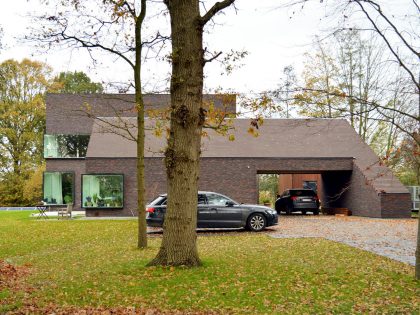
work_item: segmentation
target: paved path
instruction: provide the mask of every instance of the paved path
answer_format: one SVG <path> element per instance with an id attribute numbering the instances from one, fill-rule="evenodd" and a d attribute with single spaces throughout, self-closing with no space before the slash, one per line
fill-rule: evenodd
<path id="1" fill-rule="evenodd" d="M 415 265 L 415 252 L 417 233 L 417 220 L 413 219 L 377 219 L 358 217 L 316 216 L 308 215 L 304 216 L 291 215 L 293 216 L 280 216 L 279 225 L 271 229 L 270 236 L 277 238 L 322 237 L 333 241 L 337 241 L 403 262 L 411 265 Z"/>

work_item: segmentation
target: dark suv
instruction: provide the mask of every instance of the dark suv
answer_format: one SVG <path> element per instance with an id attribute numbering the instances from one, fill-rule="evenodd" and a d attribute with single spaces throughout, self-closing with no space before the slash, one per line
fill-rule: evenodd
<path id="1" fill-rule="evenodd" d="M 198 198 L 197 221 L 197 228 L 239 228 L 243 227 L 252 231 L 260 231 L 269 226 L 278 224 L 278 216 L 275 210 L 265 206 L 240 204 L 226 196 L 212 192 L 198 191 Z M 146 221 L 148 226 L 157 227 L 162 227 L 166 211 L 167 194 L 162 194 L 153 200 L 147 207 Z"/>
<path id="2" fill-rule="evenodd" d="M 287 214 L 292 214 L 290 213 L 300 211 L 305 215 L 307 211 L 311 211 L 315 215 L 319 215 L 319 208 L 320 204 L 319 199 L 315 191 L 311 189 L 290 189 L 283 192 L 281 196 L 276 200 L 275 204 L 275 208 L 278 214 L 283 211 Z"/>

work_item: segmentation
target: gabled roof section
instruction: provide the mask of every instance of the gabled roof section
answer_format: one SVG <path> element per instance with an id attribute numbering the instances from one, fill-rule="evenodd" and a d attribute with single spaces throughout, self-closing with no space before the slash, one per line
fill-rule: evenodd
<path id="1" fill-rule="evenodd" d="M 228 137 L 219 135 L 212 130 L 206 130 L 209 136 L 202 139 L 202 157 L 239 158 L 354 158 L 356 167 L 360 169 L 368 182 L 379 192 L 406 193 L 406 189 L 393 174 L 391 170 L 379 163 L 379 159 L 369 146 L 365 144 L 346 120 L 336 119 L 265 119 L 263 125 L 258 128 L 259 135 L 255 137 L 247 132 L 251 121 L 247 119 L 234 119 L 233 128 L 229 133 L 235 136 L 235 141 L 229 141 Z M 87 158 L 136 158 L 136 143 L 128 139 L 128 132 L 116 131 L 109 127 L 113 125 L 123 125 L 131 127 L 129 133 L 136 135 L 136 118 L 124 118 L 108 117 L 95 121 L 87 154 Z M 147 118 L 146 124 L 145 157 L 163 157 L 163 151 L 166 145 L 166 140 L 164 136 L 160 137 L 155 136 L 153 131 L 156 121 Z"/>

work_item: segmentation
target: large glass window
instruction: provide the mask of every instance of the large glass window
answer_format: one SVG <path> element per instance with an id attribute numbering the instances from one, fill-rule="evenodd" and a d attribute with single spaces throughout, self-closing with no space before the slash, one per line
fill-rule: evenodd
<path id="1" fill-rule="evenodd" d="M 44 172 L 43 181 L 43 200 L 45 203 L 55 205 L 53 204 L 61 205 L 71 203 L 73 203 L 73 199 L 74 179 L 74 174 L 70 172 Z"/>
<path id="2" fill-rule="evenodd" d="M 85 157 L 90 137 L 89 135 L 44 135 L 44 158 L 72 158 Z"/>
<path id="3" fill-rule="evenodd" d="M 123 208 L 123 175 L 119 174 L 120 175 L 82 175 L 82 184 L 83 188 L 82 193 L 82 203 L 84 208 Z"/>

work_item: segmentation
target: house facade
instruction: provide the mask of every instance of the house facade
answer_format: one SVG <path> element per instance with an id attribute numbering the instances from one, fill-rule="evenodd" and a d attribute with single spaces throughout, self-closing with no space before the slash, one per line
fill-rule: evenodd
<path id="1" fill-rule="evenodd" d="M 246 119 L 233 119 L 231 133 L 235 135 L 234 142 L 210 130 L 202 141 L 202 157 L 200 161 L 199 190 L 220 192 L 242 203 L 256 203 L 258 199 L 258 174 L 268 173 L 287 174 L 317 174 L 323 204 L 329 207 L 347 207 L 356 215 L 374 217 L 409 217 L 411 205 L 410 194 L 386 166 L 382 165 L 377 157 L 345 120 L 321 119 L 267 119 L 259 129 L 257 138 L 247 132 L 250 122 Z M 88 95 L 48 94 L 47 99 L 46 133 L 44 139 L 44 153 L 47 167 L 43 180 L 44 201 L 53 206 L 72 202 L 75 209 L 86 209 L 86 216 L 127 216 L 136 215 L 137 208 L 136 159 L 136 143 L 130 139 L 130 135 L 136 134 L 136 124 L 133 95 L 107 94 Z M 166 192 L 166 173 L 163 162 L 164 136 L 157 136 L 153 129 L 157 122 L 150 118 L 146 122 L 145 166 L 146 200 L 151 200 L 159 194 Z M 205 103 L 235 114 L 236 98 L 231 95 L 205 95 Z M 146 110 L 164 109 L 169 106 L 169 95 L 145 95 Z"/>

